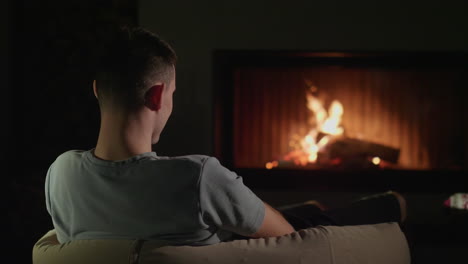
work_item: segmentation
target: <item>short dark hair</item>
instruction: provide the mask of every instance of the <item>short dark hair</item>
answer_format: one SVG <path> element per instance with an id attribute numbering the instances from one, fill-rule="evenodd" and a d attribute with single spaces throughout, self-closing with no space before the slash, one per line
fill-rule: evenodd
<path id="1" fill-rule="evenodd" d="M 122 27 L 109 35 L 102 45 L 97 65 L 95 77 L 99 102 L 101 108 L 108 103 L 112 103 L 125 111 L 133 111 L 144 104 L 145 94 L 154 82 L 165 82 L 167 86 L 174 76 L 174 69 L 177 58 L 175 53 L 171 46 L 156 35 L 142 28 L 136 27 Z"/>

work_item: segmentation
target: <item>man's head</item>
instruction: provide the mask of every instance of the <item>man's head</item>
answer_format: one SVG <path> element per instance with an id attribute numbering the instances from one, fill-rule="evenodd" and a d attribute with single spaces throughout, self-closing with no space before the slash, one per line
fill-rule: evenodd
<path id="1" fill-rule="evenodd" d="M 172 94 L 175 89 L 175 70 L 176 56 L 174 51 L 167 43 L 151 32 L 140 28 L 122 28 L 110 36 L 103 46 L 97 67 L 94 85 L 93 84 L 95 94 L 98 99 L 102 115 L 106 114 L 115 115 L 130 115 L 145 111 L 151 111 L 157 114 L 158 118 L 155 130 L 159 134 L 166 122 L 172 110 Z"/>

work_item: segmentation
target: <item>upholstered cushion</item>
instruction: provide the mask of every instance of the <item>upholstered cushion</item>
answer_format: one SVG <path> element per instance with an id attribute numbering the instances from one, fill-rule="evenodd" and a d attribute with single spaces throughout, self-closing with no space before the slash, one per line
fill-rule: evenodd
<path id="1" fill-rule="evenodd" d="M 65 263 L 69 264 L 82 263 L 92 264 L 121 263 L 133 263 L 139 250 L 139 264 L 182 263 L 230 263 L 234 264 L 265 263 L 308 263 L 335 264 L 370 263 L 389 264 L 410 263 L 409 249 L 405 237 L 396 223 L 382 223 L 384 224 L 339 227 L 333 226 L 311 228 L 298 231 L 291 234 L 279 237 L 231 241 L 208 246 L 195 247 L 189 246 L 161 246 L 154 242 L 145 242 L 141 245 L 135 240 L 78 240 L 60 245 L 56 239 L 54 230 L 50 231 L 35 244 L 33 250 L 33 264 L 52 264 Z"/>

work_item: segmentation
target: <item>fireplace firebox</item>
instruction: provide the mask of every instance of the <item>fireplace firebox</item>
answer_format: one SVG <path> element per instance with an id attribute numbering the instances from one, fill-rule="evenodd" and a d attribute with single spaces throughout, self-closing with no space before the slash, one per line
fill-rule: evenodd
<path id="1" fill-rule="evenodd" d="M 245 180 L 260 188 L 284 187 L 329 190 L 345 189 L 374 191 L 378 189 L 421 190 L 459 190 L 462 183 L 467 183 L 468 157 L 468 97 L 465 91 L 468 85 L 468 55 L 464 53 L 420 52 L 307 52 L 271 51 L 231 51 L 221 50 L 214 53 L 215 121 L 215 154 L 225 165 L 243 175 Z"/>

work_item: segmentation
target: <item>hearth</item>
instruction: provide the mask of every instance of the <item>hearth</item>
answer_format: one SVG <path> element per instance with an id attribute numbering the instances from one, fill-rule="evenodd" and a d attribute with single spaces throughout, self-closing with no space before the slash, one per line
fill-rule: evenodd
<path id="1" fill-rule="evenodd" d="M 461 53 L 357 52 L 299 52 L 277 51 L 217 51 L 214 56 L 215 116 L 215 154 L 224 164 L 246 176 L 246 181 L 270 181 L 277 176 L 279 182 L 296 177 L 299 184 L 315 185 L 321 181 L 322 188 L 333 189 L 344 182 L 356 180 L 356 175 L 366 175 L 364 186 L 370 186 L 380 177 L 386 176 L 381 188 L 391 187 L 392 183 L 400 182 L 398 188 L 404 188 L 405 179 L 397 180 L 402 175 L 418 175 L 434 182 L 438 176 L 450 180 L 465 178 L 468 158 L 467 96 L 463 89 L 468 88 L 468 55 Z M 418 180 L 414 177 L 405 180 Z"/>

